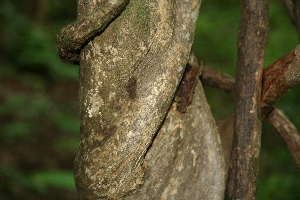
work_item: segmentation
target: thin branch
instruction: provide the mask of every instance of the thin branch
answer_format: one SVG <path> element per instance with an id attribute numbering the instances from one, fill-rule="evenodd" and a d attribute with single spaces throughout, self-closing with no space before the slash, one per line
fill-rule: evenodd
<path id="1" fill-rule="evenodd" d="M 269 122 L 276 130 L 282 137 L 286 143 L 299 169 L 300 169 L 300 136 L 298 132 L 295 127 L 285 114 L 280 110 L 276 108 L 275 109 L 273 104 L 271 107 L 271 111 L 266 118 Z M 203 69 L 201 79 L 204 85 L 213 87 L 221 90 L 232 95 L 235 93 L 234 90 L 235 81 L 234 77 L 232 77 L 224 73 L 220 72 L 213 68 L 206 65 Z M 268 67 L 265 71 L 270 67 L 271 67 L 276 63 L 280 63 L 283 67 L 282 63 L 285 59 L 286 55 Z M 264 87 L 271 87 L 271 85 L 264 84 Z M 267 104 L 262 99 L 262 105 Z M 282 71 L 278 67 L 277 70 Z M 274 72 L 273 75 L 278 74 Z M 266 91 L 268 89 L 262 88 Z M 223 87 L 224 84 L 227 87 Z M 227 124 L 231 124 L 228 121 Z M 280 90 L 279 88 L 276 89 Z M 225 133 L 228 134 L 230 133 Z"/>
<path id="2" fill-rule="evenodd" d="M 290 120 L 286 117 L 282 111 L 276 108 L 267 116 L 268 120 L 281 136 L 286 142 L 289 149 L 299 169 L 300 169 L 300 135 L 296 128 Z"/>
<path id="3" fill-rule="evenodd" d="M 202 69 L 201 81 L 202 79 L 203 81 L 204 86 L 208 86 L 216 88 L 226 92 L 234 96 L 235 79 L 232 77 L 213 68 L 208 66 L 204 65 Z"/>
<path id="4" fill-rule="evenodd" d="M 264 119 L 268 113 L 273 109 L 275 104 L 283 97 L 283 95 L 300 82 L 300 44 L 297 47 L 281 58 L 266 68 L 263 72 L 262 96 L 261 101 L 261 115 Z M 201 79 L 204 85 L 217 88 L 228 93 L 232 95 L 236 92 L 234 92 L 235 79 L 228 75 L 208 66 L 203 66 L 203 70 L 202 72 Z"/>
<path id="5" fill-rule="evenodd" d="M 235 132 L 229 170 L 227 186 L 225 194 L 225 199 L 255 199 L 256 189 L 256 183 L 258 174 L 259 156 L 261 141 L 261 125 L 260 108 L 262 75 L 265 50 L 267 41 L 268 17 L 268 0 L 241 0 L 241 7 L 242 10 L 238 41 L 238 52 L 236 86 L 236 99 L 237 103 L 235 111 Z"/>
<path id="6" fill-rule="evenodd" d="M 216 69 L 212 67 L 207 65 L 203 65 L 201 74 L 200 78 L 204 86 L 207 86 L 215 88 L 225 92 L 233 96 L 234 96 L 235 92 L 235 82 L 236 84 L 235 78 L 225 73 L 221 72 Z M 226 85 L 225 87 L 222 85 Z"/>

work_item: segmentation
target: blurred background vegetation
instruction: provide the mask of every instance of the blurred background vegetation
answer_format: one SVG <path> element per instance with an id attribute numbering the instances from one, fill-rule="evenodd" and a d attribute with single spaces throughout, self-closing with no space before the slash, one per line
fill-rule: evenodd
<path id="1" fill-rule="evenodd" d="M 0 200 L 27 199 L 78 199 L 74 183 L 72 168 L 79 141 L 78 137 L 79 125 L 78 102 L 78 67 L 63 63 L 59 60 L 55 47 L 56 35 L 63 26 L 76 19 L 76 0 L 61 0 L 1 0 L 0 5 L 1 28 L 0 53 L 0 140 Z M 195 37 L 194 49 L 199 61 L 234 76 L 237 50 L 237 36 L 239 20 L 239 2 L 234 0 L 223 1 L 219 0 L 213 1 L 203 0 Z M 268 123 L 264 121 L 258 192 L 258 199 L 265 200 L 300 199 L 300 174 L 292 159 L 286 146 L 282 139 Z M 270 30 L 265 65 L 267 66 L 293 49 L 298 43 L 296 30 L 288 16 L 283 5 L 280 0 L 272 0 L 270 7 Z M 225 93 L 209 88 L 205 88 L 208 100 L 217 119 L 221 119 L 227 116 L 232 110 L 234 106 L 233 99 Z M 278 103 L 278 107 L 284 110 L 297 127 L 300 127 L 300 89 L 298 85 Z"/>

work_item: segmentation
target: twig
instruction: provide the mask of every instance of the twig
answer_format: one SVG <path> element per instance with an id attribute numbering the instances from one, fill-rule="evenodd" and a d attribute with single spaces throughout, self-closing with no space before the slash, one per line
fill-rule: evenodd
<path id="1" fill-rule="evenodd" d="M 300 169 L 300 137 L 299 133 L 296 128 L 292 123 L 284 114 L 280 109 L 275 108 L 267 117 L 268 120 L 286 142 L 289 149 L 299 169 Z"/>
<path id="2" fill-rule="evenodd" d="M 261 100 L 261 115 L 264 119 L 268 113 L 273 109 L 275 104 L 282 98 L 284 94 L 290 90 L 291 88 L 300 83 L 300 44 L 297 47 L 281 58 L 276 61 L 265 69 L 263 72 L 262 97 Z M 203 70 L 202 72 L 201 79 L 204 85 L 216 88 L 226 92 L 232 95 L 235 93 L 234 89 L 235 82 L 234 78 L 211 67 L 207 66 L 203 66 Z"/>
<path id="3" fill-rule="evenodd" d="M 296 128 L 284 113 L 280 110 L 276 108 L 275 109 L 273 104 L 271 107 L 273 110 L 268 114 L 266 118 L 269 122 L 283 138 L 289 148 L 290 152 L 294 159 L 299 169 L 300 169 L 300 137 L 299 133 Z M 236 93 L 234 91 L 235 80 L 234 78 L 211 67 L 206 65 L 203 69 L 201 79 L 204 85 L 216 88 L 221 90 L 232 95 L 232 94 Z M 225 133 L 219 133 L 226 136 L 223 137 L 232 138 L 226 134 L 231 134 L 227 132 Z M 283 57 L 274 63 L 280 63 L 285 57 Z M 228 125 L 231 123 L 226 120 L 226 124 Z M 224 148 L 232 148 L 227 146 Z M 264 99 L 261 103 L 264 104 Z M 285 127 L 285 125 L 286 124 L 289 126 Z M 264 84 L 266 88 L 267 84 Z M 223 87 L 224 84 L 227 87 Z M 274 65 L 273 63 L 270 67 Z M 280 127 L 283 131 L 279 129 Z M 267 71 L 269 67 L 266 69 Z M 223 143 L 223 138 L 222 141 Z"/>
<path id="4" fill-rule="evenodd" d="M 216 88 L 226 92 L 234 96 L 235 79 L 232 77 L 213 68 L 205 65 L 202 67 L 202 71 L 201 80 L 203 80 L 203 84 L 206 86 L 208 86 Z"/>

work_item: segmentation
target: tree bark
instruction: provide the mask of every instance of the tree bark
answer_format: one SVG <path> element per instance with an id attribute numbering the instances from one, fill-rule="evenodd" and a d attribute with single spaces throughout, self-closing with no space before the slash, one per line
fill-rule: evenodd
<path id="1" fill-rule="evenodd" d="M 145 175 L 145 181 L 141 188 L 126 199 L 175 199 L 179 200 L 192 199 L 223 199 L 225 187 L 225 165 L 220 138 L 216 124 L 212 115 L 203 90 L 201 82 L 199 80 L 196 86 L 192 103 L 184 114 L 177 111 L 177 103 L 173 102 L 164 122 L 145 157 L 145 164 L 146 168 Z"/>
<path id="2" fill-rule="evenodd" d="M 239 45 L 237 69 L 237 85 L 234 78 L 207 67 L 199 65 L 191 50 L 196 22 L 201 0 L 100 0 L 91 1 L 78 0 L 78 20 L 62 29 L 58 35 L 57 49 L 62 60 L 80 65 L 80 111 L 81 117 L 80 144 L 75 163 L 75 175 L 76 185 L 81 199 L 223 199 L 229 164 L 230 170 L 226 194 L 226 199 L 255 199 L 256 183 L 260 145 L 261 119 L 266 117 L 286 141 L 299 167 L 299 134 L 287 117 L 273 106 L 284 93 L 299 82 L 299 46 L 265 70 L 262 84 L 262 67 L 267 35 L 267 1 L 263 0 L 256 1 L 248 0 L 242 1 L 242 17 L 239 35 Z M 236 96 L 237 103 L 236 112 L 217 124 L 212 116 L 203 91 L 202 85 L 198 78 L 202 68 L 204 72 L 202 78 L 207 85 L 218 88 Z M 298 11 L 292 14 L 298 16 Z"/>
<path id="3" fill-rule="evenodd" d="M 174 94 L 183 74 L 190 53 L 195 27 L 201 0 L 178 0 L 174 1 L 156 0 L 132 0 L 118 18 L 113 21 L 107 28 L 81 51 L 80 60 L 80 112 L 81 116 L 80 143 L 78 154 L 75 163 L 75 175 L 76 185 L 81 199 L 216 199 L 223 199 L 225 184 L 224 178 L 225 172 L 221 144 L 217 129 L 208 106 L 200 83 L 197 84 L 194 100 L 185 113 L 180 113 L 173 109 L 174 105 L 170 108 Z M 91 12 L 86 6 L 92 6 L 79 1 L 79 9 L 83 12 Z"/>
<path id="4" fill-rule="evenodd" d="M 228 181 L 226 191 L 226 199 L 255 199 L 259 159 L 261 141 L 261 122 L 260 105 L 261 95 L 262 75 L 264 60 L 264 55 L 267 41 L 268 21 L 268 0 L 241 0 L 241 18 L 238 41 L 238 53 L 236 83 L 236 97 L 235 122 L 234 129 L 235 133 L 233 143 Z"/>

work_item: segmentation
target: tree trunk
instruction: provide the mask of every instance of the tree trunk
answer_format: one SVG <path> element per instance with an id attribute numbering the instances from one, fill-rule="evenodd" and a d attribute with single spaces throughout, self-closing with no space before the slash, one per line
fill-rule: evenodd
<path id="1" fill-rule="evenodd" d="M 83 49 L 80 56 L 80 107 L 81 119 L 80 138 L 81 142 L 75 164 L 75 176 L 77 188 L 82 199 L 223 199 L 225 184 L 225 164 L 223 156 L 221 143 L 215 122 L 212 116 L 200 82 L 197 85 L 192 103 L 184 114 L 176 111 L 176 102 L 172 103 L 174 95 L 182 77 L 189 57 L 201 0 L 131 0 L 125 10 L 106 29 Z M 91 8 L 82 0 L 78 3 L 79 14 L 90 12 Z M 191 55 L 190 62 L 195 64 L 195 58 Z"/>

